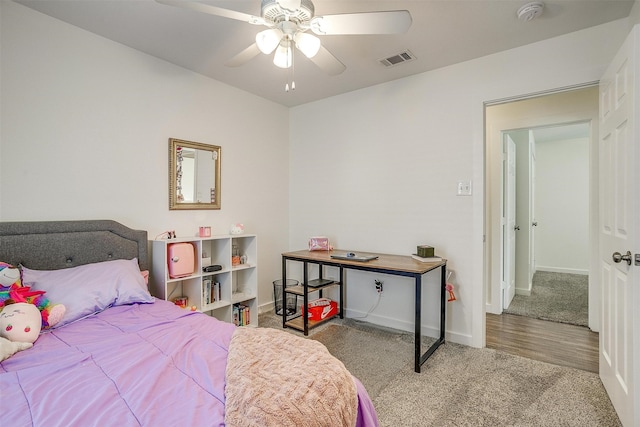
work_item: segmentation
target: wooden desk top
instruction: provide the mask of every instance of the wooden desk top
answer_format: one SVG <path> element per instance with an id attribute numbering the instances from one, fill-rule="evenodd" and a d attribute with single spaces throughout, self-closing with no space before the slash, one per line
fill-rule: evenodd
<path id="1" fill-rule="evenodd" d="M 418 261 L 409 256 L 365 252 L 334 249 L 333 251 L 314 251 L 302 250 L 282 253 L 282 256 L 290 259 L 305 260 L 313 262 L 318 262 L 362 270 L 385 270 L 399 272 L 404 272 L 414 274 L 423 274 L 440 267 L 446 265 L 446 259 L 436 262 L 424 262 Z M 330 258 L 332 254 L 341 255 L 349 252 L 353 252 L 360 256 L 373 255 L 379 258 L 369 261 L 356 261 Z"/>

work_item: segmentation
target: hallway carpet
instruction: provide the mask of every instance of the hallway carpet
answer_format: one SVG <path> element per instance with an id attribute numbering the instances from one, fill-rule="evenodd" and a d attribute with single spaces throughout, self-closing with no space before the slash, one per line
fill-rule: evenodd
<path id="1" fill-rule="evenodd" d="M 588 276 L 584 275 L 539 271 L 534 274 L 531 296 L 516 295 L 508 308 L 503 313 L 525 316 L 545 320 L 582 326 L 588 326 Z"/>

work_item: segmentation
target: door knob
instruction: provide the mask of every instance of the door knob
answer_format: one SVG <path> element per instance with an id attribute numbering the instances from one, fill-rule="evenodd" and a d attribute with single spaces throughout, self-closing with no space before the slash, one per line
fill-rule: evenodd
<path id="1" fill-rule="evenodd" d="M 630 251 L 626 251 L 628 252 L 624 255 L 618 252 L 614 252 L 612 256 L 612 258 L 615 263 L 619 263 L 622 261 L 626 261 L 628 265 L 631 265 L 632 261 L 632 255 Z"/>

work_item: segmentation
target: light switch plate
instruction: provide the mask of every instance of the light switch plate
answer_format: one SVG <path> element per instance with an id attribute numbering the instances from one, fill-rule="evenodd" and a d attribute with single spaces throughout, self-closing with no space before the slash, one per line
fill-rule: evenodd
<path id="1" fill-rule="evenodd" d="M 470 181 L 458 181 L 457 186 L 457 195 L 460 196 L 468 196 L 472 194 L 472 182 Z"/>

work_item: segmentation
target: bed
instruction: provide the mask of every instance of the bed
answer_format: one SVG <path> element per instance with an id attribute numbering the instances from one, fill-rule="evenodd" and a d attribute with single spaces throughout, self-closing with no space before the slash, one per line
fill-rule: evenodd
<path id="1" fill-rule="evenodd" d="M 110 220 L 19 222 L 0 222 L 0 261 L 21 267 L 23 284 L 45 291 L 52 303 L 64 304 L 67 310 L 61 322 L 41 333 L 32 348 L 17 352 L 0 363 L 0 396 L 4 421 L 13 426 L 169 425 L 248 426 L 374 426 L 378 424 L 374 407 L 361 383 L 318 342 L 275 329 L 261 328 L 239 328 L 204 314 L 182 309 L 169 302 L 153 298 L 147 291 L 143 273 L 148 269 L 147 234 Z"/>

